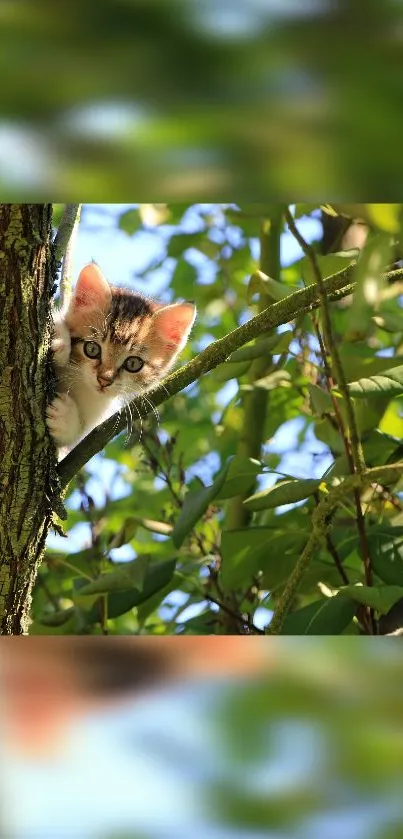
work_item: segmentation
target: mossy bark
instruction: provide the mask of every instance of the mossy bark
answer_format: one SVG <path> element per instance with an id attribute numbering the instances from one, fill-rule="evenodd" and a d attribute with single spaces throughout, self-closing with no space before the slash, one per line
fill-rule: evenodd
<path id="1" fill-rule="evenodd" d="M 51 519 L 50 490 L 54 457 L 44 420 L 45 415 L 49 340 L 49 315 L 51 291 L 53 286 L 51 256 L 51 204 L 0 204 L 0 513 L 0 634 L 7 635 L 27 634 L 32 588 L 43 553 L 45 540 Z"/>

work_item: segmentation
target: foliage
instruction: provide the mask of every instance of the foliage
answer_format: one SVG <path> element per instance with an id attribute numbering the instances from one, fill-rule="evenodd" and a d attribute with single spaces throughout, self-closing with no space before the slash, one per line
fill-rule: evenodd
<path id="1" fill-rule="evenodd" d="M 2 154 L 0 183 L 4 196 L 15 199 L 16 193 L 29 200 L 42 200 L 43 193 L 61 195 L 67 200 L 120 200 L 135 193 L 159 201 L 162 194 L 172 200 L 220 200 L 221 195 L 263 201 L 269 196 L 334 194 L 345 195 L 380 194 L 396 198 L 401 170 L 399 57 L 402 10 L 398 0 L 356 0 L 352 2 L 259 2 L 255 0 L 203 2 L 196 0 L 98 0 L 94 3 L 77 0 L 59 0 L 57 16 L 51 0 L 3 0 L 1 7 L 2 34 L 0 68 L 7 81 L 0 89 Z"/>
<path id="2" fill-rule="evenodd" d="M 228 360 L 170 399 L 140 424 L 129 417 L 130 432 L 112 440 L 101 455 L 75 477 L 68 488 L 66 533 L 84 524 L 89 542 L 78 551 L 48 549 L 34 593 L 32 634 L 77 633 L 210 634 L 261 633 L 268 629 L 271 613 L 283 605 L 288 583 L 319 519 L 322 529 L 297 588 L 290 590 L 280 627 L 285 634 L 350 634 L 378 632 L 378 618 L 387 614 L 403 594 L 403 509 L 398 470 L 361 482 L 350 422 L 352 411 L 366 468 L 379 469 L 402 460 L 403 322 L 401 303 L 402 283 L 398 265 L 402 214 L 400 204 L 325 207 L 337 218 L 360 217 L 370 226 L 364 249 L 324 254 L 320 238 L 312 246 L 323 278 L 349 266 L 355 294 L 328 304 L 332 334 L 325 328 L 323 308 L 305 314 L 238 350 Z M 282 250 L 290 252 L 291 238 L 281 205 L 221 205 L 144 205 L 127 210 L 120 218 L 120 228 L 133 238 L 150 229 L 165 242 L 165 255 L 148 266 L 140 280 L 161 269 L 166 272 L 168 297 L 195 299 L 199 315 L 182 363 L 275 301 L 316 280 L 309 253 L 278 264 L 281 232 Z M 319 206 L 296 205 L 295 222 L 300 233 L 321 214 Z M 101 466 L 113 474 L 102 496 Z M 348 388 L 344 393 L 335 359 L 340 363 Z M 328 498 L 337 497 L 333 506 L 320 517 Z M 346 479 L 356 473 L 354 485 Z"/>

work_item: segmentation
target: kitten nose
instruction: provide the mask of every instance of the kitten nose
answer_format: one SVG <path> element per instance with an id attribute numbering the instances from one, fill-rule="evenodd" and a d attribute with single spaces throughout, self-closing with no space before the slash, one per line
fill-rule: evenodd
<path id="1" fill-rule="evenodd" d="M 110 386 L 113 382 L 114 377 L 112 373 L 103 372 L 105 373 L 97 375 L 97 380 L 100 386 L 102 387 L 106 387 Z"/>

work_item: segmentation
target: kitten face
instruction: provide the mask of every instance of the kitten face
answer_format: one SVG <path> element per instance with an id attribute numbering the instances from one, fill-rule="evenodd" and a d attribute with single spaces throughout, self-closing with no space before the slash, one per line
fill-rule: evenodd
<path id="1" fill-rule="evenodd" d="M 169 369 L 186 342 L 195 317 L 195 307 L 189 303 L 163 306 L 137 293 L 109 286 L 96 264 L 91 264 L 82 269 L 65 321 L 71 335 L 71 352 L 69 364 L 74 379 L 81 377 L 91 391 L 113 398 L 120 396 L 131 398 L 136 392 L 144 392 L 154 387 Z"/>
<path id="2" fill-rule="evenodd" d="M 55 331 L 52 346 L 58 382 L 58 395 L 47 409 L 47 422 L 51 435 L 59 447 L 70 446 L 102 420 L 113 402 L 118 397 L 125 402 L 155 387 L 172 365 L 176 357 L 185 345 L 196 314 L 195 307 L 190 303 L 180 303 L 164 306 L 136 293 L 109 286 L 96 264 L 89 264 L 81 271 L 67 311 L 55 313 Z"/>

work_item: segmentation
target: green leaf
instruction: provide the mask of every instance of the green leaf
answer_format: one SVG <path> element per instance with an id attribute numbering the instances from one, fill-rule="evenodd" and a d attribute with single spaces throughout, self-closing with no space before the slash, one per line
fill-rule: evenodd
<path id="1" fill-rule="evenodd" d="M 343 440 L 338 429 L 335 429 L 328 419 L 323 419 L 315 422 L 314 426 L 315 436 L 329 447 L 334 454 L 339 454 L 345 451 Z"/>
<path id="2" fill-rule="evenodd" d="M 214 258 L 219 251 L 220 247 L 217 243 L 208 238 L 204 232 L 197 232 L 195 233 L 181 233 L 172 235 L 167 248 L 167 256 L 175 258 L 181 257 L 185 251 L 191 248 L 195 248 L 210 258 Z"/>
<path id="3" fill-rule="evenodd" d="M 383 397 L 387 396 L 394 397 L 403 393 L 403 365 L 387 370 L 383 373 L 366 378 L 362 378 L 357 381 L 348 384 L 349 391 L 351 395 L 357 398 L 379 397 Z"/>
<path id="4" fill-rule="evenodd" d="M 137 532 L 139 525 L 139 519 L 132 517 L 126 520 L 123 525 L 117 533 L 115 533 L 108 543 L 108 548 L 109 550 L 121 547 L 131 541 Z"/>
<path id="5" fill-rule="evenodd" d="M 108 596 L 108 617 L 111 619 L 118 617 L 145 602 L 157 592 L 168 585 L 174 573 L 176 563 L 176 559 L 171 559 L 164 561 L 156 562 L 149 566 L 144 581 L 142 591 L 135 589 L 123 592 L 114 592 Z M 87 620 L 90 624 L 99 622 L 100 618 L 99 603 L 95 603 L 87 614 Z"/>
<path id="6" fill-rule="evenodd" d="M 254 344 L 243 347 L 231 354 L 227 361 L 231 363 L 245 361 L 251 361 L 260 357 L 273 354 L 274 349 L 276 352 L 283 351 L 287 348 L 290 341 L 292 340 L 292 331 L 286 332 L 276 334 L 269 338 L 258 341 Z M 287 347 L 285 345 L 285 337 L 287 336 L 288 342 Z M 281 346 L 281 350 L 277 349 L 279 344 Z"/>
<path id="7" fill-rule="evenodd" d="M 138 605 L 137 614 L 137 618 L 140 626 L 143 626 L 149 616 L 157 610 L 163 600 L 173 591 L 181 588 L 182 577 L 176 573 L 174 573 L 168 583 L 168 584 L 161 588 L 154 594 L 150 596 L 142 603 Z"/>
<path id="8" fill-rule="evenodd" d="M 62 626 L 70 620 L 73 615 L 75 611 L 75 606 L 62 610 L 55 611 L 47 614 L 43 614 L 38 617 L 37 621 L 45 626 L 54 627 Z"/>
<path id="9" fill-rule="evenodd" d="M 403 598 L 403 587 L 394 585 L 380 586 L 375 586 L 351 585 L 343 587 L 340 591 L 345 595 L 357 602 L 368 606 L 375 610 L 381 614 L 386 614 L 390 609 L 399 599 Z"/>
<path id="10" fill-rule="evenodd" d="M 343 343 L 340 347 L 339 353 L 342 364 L 348 379 L 353 380 L 382 373 L 390 368 L 398 366 L 403 363 L 403 355 L 397 355 L 393 357 L 376 356 L 373 349 L 365 342 L 356 340 L 353 344 L 349 343 Z"/>
<path id="11" fill-rule="evenodd" d="M 317 255 L 317 260 L 322 278 L 324 279 L 344 269 L 355 262 L 356 252 L 341 252 L 323 256 Z M 306 286 L 310 285 L 316 282 L 316 278 L 312 266 L 311 260 L 305 255 L 299 262 L 302 277 Z"/>
<path id="12" fill-rule="evenodd" d="M 258 388 L 269 391 L 276 389 L 279 387 L 291 387 L 291 376 L 289 372 L 285 370 L 275 370 L 275 371 L 262 378 L 255 381 L 252 386 L 245 385 L 241 389 Z"/>
<path id="13" fill-rule="evenodd" d="M 148 571 L 150 560 L 148 556 L 141 556 L 130 562 L 121 563 L 117 569 L 101 575 L 91 582 L 80 588 L 80 596 L 90 596 L 96 594 L 102 594 L 125 590 L 134 588 L 139 591 L 143 591 L 144 581 Z"/>
<path id="14" fill-rule="evenodd" d="M 361 253 L 354 271 L 354 278 L 356 285 L 353 296 L 353 301 L 347 317 L 347 328 L 348 338 L 366 335 L 371 325 L 371 318 L 380 299 L 381 292 L 385 284 L 383 273 L 389 263 L 391 255 L 391 245 L 390 236 L 383 234 L 379 234 L 368 239 Z"/>
<path id="15" fill-rule="evenodd" d="M 210 610 L 206 610 L 201 614 L 184 622 L 179 624 L 185 635 L 213 635 L 216 633 L 217 625 L 217 615 Z"/>
<path id="16" fill-rule="evenodd" d="M 346 597 L 338 594 L 329 598 L 318 600 L 300 609 L 290 613 L 286 616 L 281 633 L 283 635 L 337 635 L 342 633 L 353 619 L 357 607 Z"/>
<path id="17" fill-rule="evenodd" d="M 186 299 L 192 299 L 195 294 L 195 288 L 197 281 L 197 269 L 181 257 L 178 261 L 173 273 L 170 286 L 177 297 L 182 297 Z"/>
<path id="18" fill-rule="evenodd" d="M 332 413 L 334 409 L 333 403 L 330 394 L 315 384 L 308 383 L 308 390 L 310 395 L 311 405 L 313 413 L 321 417 L 326 414 Z"/>
<path id="19" fill-rule="evenodd" d="M 364 452 L 365 460 L 368 465 L 373 467 L 396 461 L 403 459 L 403 445 L 400 439 L 376 429 L 375 428 L 368 436 L 364 443 Z"/>
<path id="20" fill-rule="evenodd" d="M 363 398 L 358 400 L 355 405 L 356 420 L 360 438 L 364 439 L 369 432 L 376 430 L 389 404 L 389 399 L 387 396 L 382 398 L 377 398 L 376 400 Z"/>
<path id="21" fill-rule="evenodd" d="M 211 375 L 220 383 L 233 379 L 239 378 L 248 372 L 251 362 L 246 360 L 237 362 L 227 361 L 217 366 Z"/>
<path id="22" fill-rule="evenodd" d="M 189 491 L 185 498 L 183 506 L 175 525 L 172 535 L 172 541 L 176 548 L 180 548 L 186 537 L 191 531 L 206 511 L 223 486 L 226 479 L 229 467 L 229 462 L 224 467 L 218 474 L 214 482 L 211 486 Z"/>
<path id="23" fill-rule="evenodd" d="M 253 527 L 223 531 L 221 537 L 221 545 L 222 563 L 220 575 L 222 584 L 226 590 L 230 591 L 239 587 L 247 580 L 251 580 L 260 568 L 260 559 L 267 551 L 276 533 L 275 529 L 262 527 Z"/>
<path id="24" fill-rule="evenodd" d="M 130 236 L 142 228 L 142 222 L 139 211 L 138 209 L 130 209 L 122 214 L 119 219 L 119 228 L 125 232 Z"/>
<path id="25" fill-rule="evenodd" d="M 260 461 L 250 458 L 239 456 L 235 456 L 230 462 L 227 477 L 221 490 L 217 496 L 217 500 L 221 501 L 249 491 L 255 485 L 256 476 L 264 469 Z"/>
<path id="26" fill-rule="evenodd" d="M 182 256 L 183 252 L 196 244 L 199 238 L 198 234 L 186 233 L 182 233 L 180 234 L 174 234 L 170 240 L 167 249 L 167 255 L 170 257 L 178 258 Z"/>
<path id="27" fill-rule="evenodd" d="M 241 229 L 245 237 L 258 237 L 260 228 L 259 217 L 256 215 L 247 215 L 243 212 L 229 208 L 224 213 L 230 224 L 237 226 Z"/>
<path id="28" fill-rule="evenodd" d="M 244 501 L 244 505 L 250 510 L 255 511 L 277 507 L 285 504 L 294 503 L 305 499 L 317 491 L 322 481 L 312 479 L 294 480 L 288 480 L 279 482 L 274 486 L 255 494 Z"/>
<path id="29" fill-rule="evenodd" d="M 377 315 L 376 314 L 373 318 L 374 323 L 381 329 L 387 332 L 393 333 L 402 332 L 403 330 L 403 318 L 402 313 L 397 313 L 388 311 L 381 307 Z"/>
<path id="30" fill-rule="evenodd" d="M 383 465 L 389 462 L 397 461 L 403 458 L 403 447 L 398 439 L 382 432 L 377 429 L 373 429 L 366 438 L 363 444 L 364 458 L 368 467 L 373 467 Z M 335 477 L 339 477 L 349 474 L 350 470 L 345 454 L 336 459 L 330 470 L 326 473 L 326 477 L 329 482 Z"/>
<path id="31" fill-rule="evenodd" d="M 221 583 L 226 591 L 231 591 L 249 586 L 255 576 L 261 572 L 263 586 L 272 590 L 282 585 L 288 577 L 295 565 L 296 560 L 307 538 L 307 533 L 292 529 L 285 533 L 277 527 L 268 527 L 258 526 L 254 527 L 236 529 L 222 532 L 221 543 L 222 565 L 220 575 Z"/>
<path id="32" fill-rule="evenodd" d="M 395 234 L 399 233 L 400 227 L 401 204 L 367 204 L 365 205 L 368 217 L 372 224 L 382 230 L 391 234 Z"/>
<path id="33" fill-rule="evenodd" d="M 298 558 L 307 540 L 307 534 L 300 531 L 291 529 L 288 533 L 283 530 L 275 531 L 269 545 L 264 550 L 257 554 L 257 562 L 259 574 L 261 575 L 261 584 L 263 588 L 268 590 L 273 593 L 282 590 L 294 568 Z M 308 579 L 308 575 L 305 575 L 303 583 Z M 304 585 L 301 584 L 301 592 Z"/>
<path id="34" fill-rule="evenodd" d="M 250 303 L 255 294 L 260 294 L 272 301 L 277 302 L 282 299 L 299 290 L 297 287 L 288 286 L 269 277 L 258 269 L 251 277 L 247 289 L 247 302 Z"/>
<path id="35" fill-rule="evenodd" d="M 372 567 L 374 572 L 378 575 L 383 582 L 389 585 L 394 585 L 403 586 L 403 527 L 391 526 L 386 523 L 370 529 L 367 531 L 367 537 Z"/>

